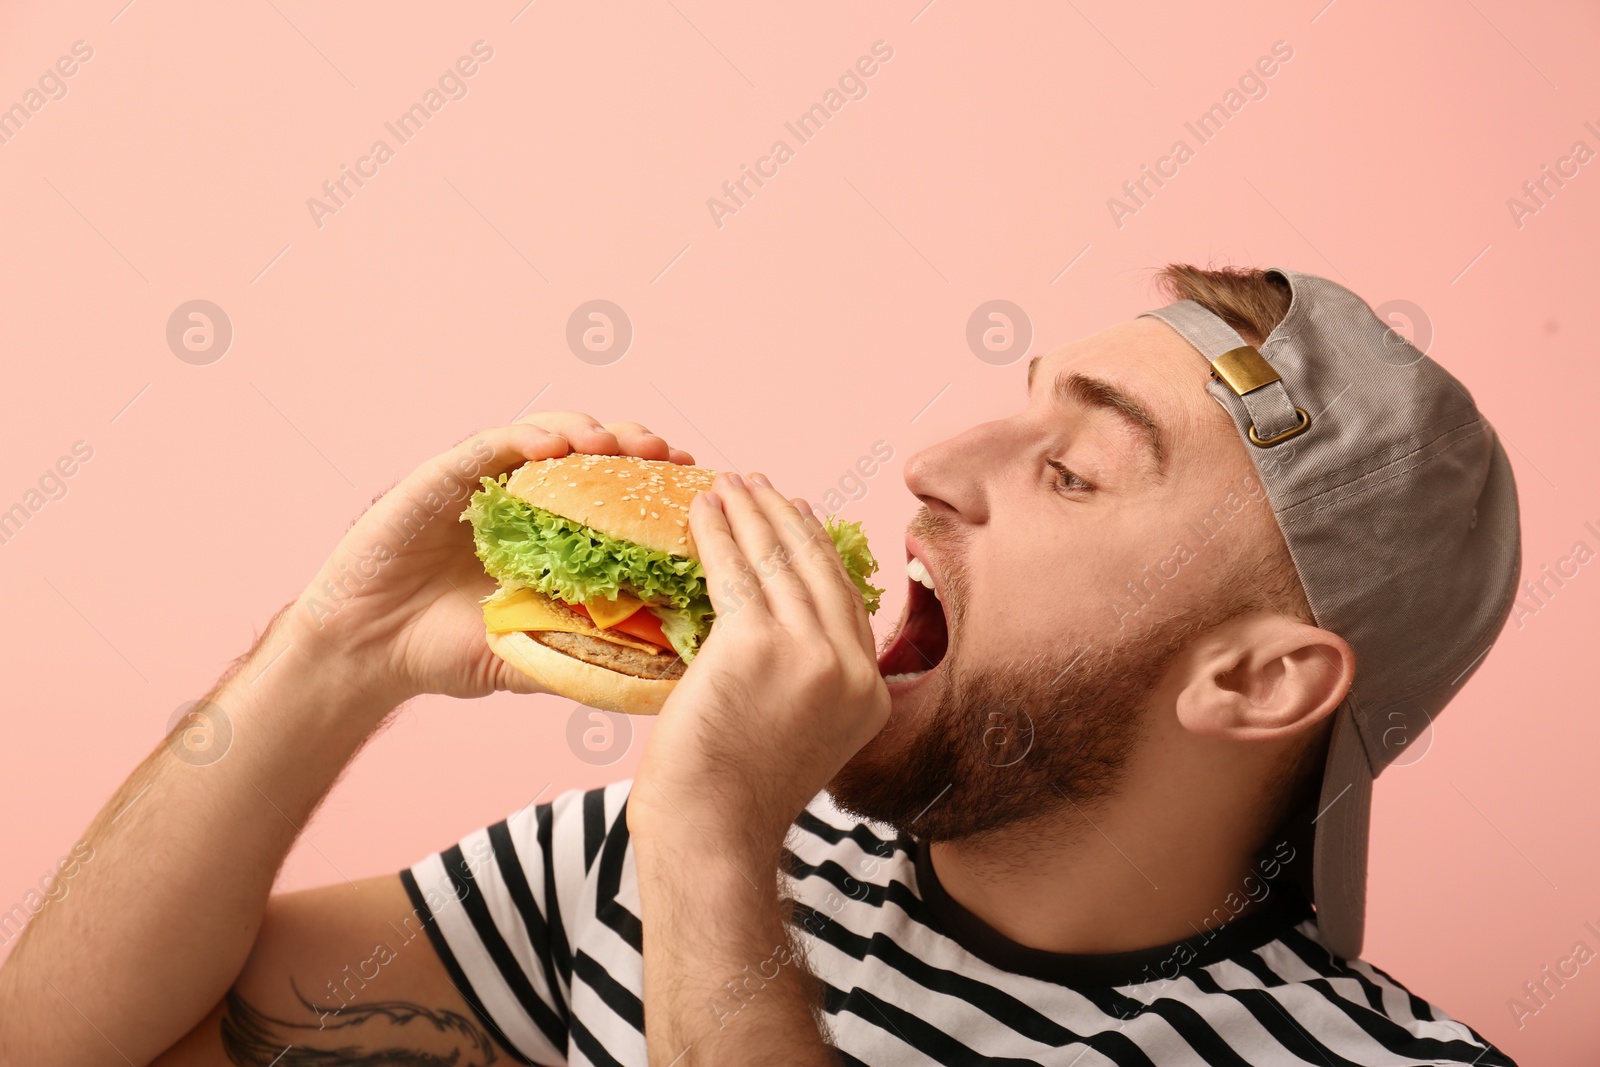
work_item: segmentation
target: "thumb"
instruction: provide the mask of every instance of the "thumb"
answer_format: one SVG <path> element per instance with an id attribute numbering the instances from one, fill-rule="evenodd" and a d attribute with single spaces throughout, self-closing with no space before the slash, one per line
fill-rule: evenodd
<path id="1" fill-rule="evenodd" d="M 494 662 L 494 674 L 493 683 L 495 691 L 506 691 L 522 695 L 534 695 L 549 694 L 553 692 L 490 652 Z"/>
<path id="2" fill-rule="evenodd" d="M 424 463 L 402 480 L 398 487 L 408 496 L 419 498 L 430 491 L 440 493 L 453 500 L 469 494 L 477 488 L 481 476 L 496 477 L 527 462 L 564 456 L 571 450 L 566 438 L 530 424 L 514 424 L 487 428 L 467 437 L 450 450 Z"/>
<path id="3" fill-rule="evenodd" d="M 352 532 L 359 538 L 364 534 L 370 537 L 394 523 L 416 531 L 430 524 L 429 520 L 443 515 L 454 521 L 484 477 L 496 477 L 529 461 L 561 457 L 571 450 L 566 438 L 528 423 L 486 428 L 462 440 L 453 449 L 427 460 L 377 499 L 352 525 Z"/>

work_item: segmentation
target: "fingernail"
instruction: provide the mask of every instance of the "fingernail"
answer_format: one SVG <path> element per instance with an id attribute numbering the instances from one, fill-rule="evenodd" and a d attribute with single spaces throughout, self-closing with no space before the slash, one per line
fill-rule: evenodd
<path id="1" fill-rule="evenodd" d="M 796 498 L 793 502 L 797 509 L 803 514 L 810 517 L 815 517 L 814 511 L 806 500 L 802 498 Z"/>
<path id="2" fill-rule="evenodd" d="M 722 489 L 736 492 L 745 488 L 742 478 L 736 472 L 720 472 L 716 481 L 720 481 Z"/>
<path id="3" fill-rule="evenodd" d="M 721 499 L 714 490 L 706 490 L 698 494 L 694 501 L 704 500 L 706 506 L 716 507 L 720 508 L 722 503 Z"/>
<path id="4" fill-rule="evenodd" d="M 750 477 L 750 481 L 754 482 L 764 487 L 773 488 L 770 481 L 763 473 L 753 473 Z"/>

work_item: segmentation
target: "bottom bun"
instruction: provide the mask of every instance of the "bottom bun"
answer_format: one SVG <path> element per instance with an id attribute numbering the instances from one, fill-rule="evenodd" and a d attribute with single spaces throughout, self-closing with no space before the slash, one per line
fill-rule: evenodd
<path id="1" fill-rule="evenodd" d="M 676 679 L 644 679 L 585 662 L 539 643 L 523 631 L 501 633 L 489 632 L 486 636 L 488 647 L 498 657 L 554 693 L 597 709 L 633 715 L 653 715 L 658 713 L 676 684 Z"/>

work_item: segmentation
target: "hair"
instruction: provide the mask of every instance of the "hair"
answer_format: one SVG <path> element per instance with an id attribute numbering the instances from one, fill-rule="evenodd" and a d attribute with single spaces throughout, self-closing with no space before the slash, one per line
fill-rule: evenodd
<path id="1" fill-rule="evenodd" d="M 1227 267 L 1204 269 L 1190 264 L 1172 263 L 1160 269 L 1156 278 L 1159 288 L 1174 300 L 1191 299 L 1219 317 L 1253 345 L 1260 346 L 1288 312 L 1292 298 L 1290 286 L 1283 276 L 1253 268 Z"/>
<path id="2" fill-rule="evenodd" d="M 1293 300 L 1290 285 L 1284 276 L 1254 268 L 1228 266 L 1205 268 L 1185 263 L 1169 263 L 1156 273 L 1157 288 L 1172 300 L 1192 300 L 1223 320 L 1252 345 L 1260 346 L 1287 314 Z M 1274 805 L 1280 824 L 1308 805 L 1316 805 L 1333 719 L 1331 715 L 1301 743 L 1290 750 L 1285 759 L 1263 786 Z M 1260 588 L 1256 605 L 1315 624 L 1315 617 L 1289 550 L 1281 536 L 1268 546 L 1252 583 Z"/>

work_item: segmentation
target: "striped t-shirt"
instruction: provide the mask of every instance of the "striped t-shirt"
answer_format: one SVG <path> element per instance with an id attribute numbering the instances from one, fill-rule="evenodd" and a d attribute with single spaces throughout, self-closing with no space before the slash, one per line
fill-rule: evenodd
<path id="1" fill-rule="evenodd" d="M 1315 1065 L 1512 1064 L 1484 1039 L 1364 961 L 1335 959 L 1322 945 L 1311 910 L 1293 890 L 1274 890 L 1258 908 L 1188 941 L 1138 952 L 1076 957 L 1033 950 L 1007 940 L 954 902 L 941 888 L 918 840 L 839 813 L 823 793 L 798 818 L 787 839 L 787 887 L 807 965 L 822 982 L 828 1041 L 844 1064 L 1204 1064 Z M 524 809 L 401 872 L 401 877 L 454 984 L 519 1063 L 646 1065 L 639 896 L 625 813 L 627 781 Z M 707 1022 L 727 1024 L 777 971 L 774 962 L 745 969 L 707 1009 Z"/>

